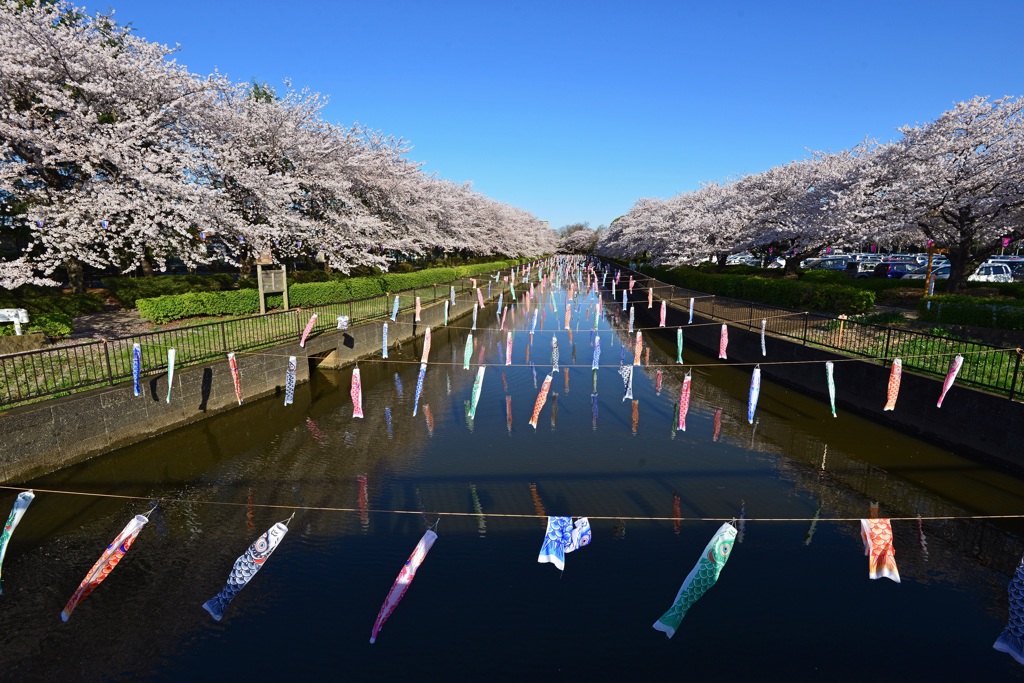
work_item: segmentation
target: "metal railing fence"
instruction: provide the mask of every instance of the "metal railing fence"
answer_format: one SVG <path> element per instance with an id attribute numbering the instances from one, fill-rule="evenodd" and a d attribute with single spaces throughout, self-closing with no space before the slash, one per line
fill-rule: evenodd
<path id="1" fill-rule="evenodd" d="M 957 383 L 1000 394 L 1012 399 L 1024 396 L 1024 376 L 1021 350 L 1004 348 L 981 342 L 831 316 L 812 313 L 703 293 L 662 282 L 645 274 L 622 267 L 623 271 L 632 275 L 642 287 L 654 286 L 657 297 L 668 299 L 668 305 L 678 310 L 688 311 L 690 297 L 694 297 L 694 313 L 704 318 L 759 331 L 761 319 L 766 320 L 766 333 L 799 341 L 804 344 L 887 363 L 897 357 L 901 358 L 904 369 L 944 378 L 955 355 L 964 354 L 965 361 L 957 377 Z"/>
<path id="2" fill-rule="evenodd" d="M 400 314 L 415 310 L 415 297 L 419 296 L 424 307 L 450 297 L 450 287 L 454 287 L 458 299 L 477 298 L 469 277 L 451 282 L 341 303 L 314 306 L 127 336 L 101 341 L 95 341 L 0 356 L 0 409 L 31 401 L 60 396 L 105 385 L 111 385 L 132 379 L 133 344 L 140 343 L 143 354 L 143 377 L 167 371 L 167 349 L 175 348 L 175 368 L 182 368 L 223 358 L 228 351 L 251 351 L 299 338 L 312 313 L 318 316 L 312 334 L 336 328 L 337 316 L 348 315 L 350 325 L 390 318 L 395 294 L 400 296 Z M 476 277 L 481 287 L 487 287 L 488 275 Z M 507 284 L 500 279 L 497 284 L 507 288 Z"/>

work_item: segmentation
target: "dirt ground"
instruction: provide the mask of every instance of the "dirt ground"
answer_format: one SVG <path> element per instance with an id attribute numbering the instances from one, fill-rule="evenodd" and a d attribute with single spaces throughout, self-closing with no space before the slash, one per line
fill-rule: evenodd
<path id="1" fill-rule="evenodd" d="M 119 308 L 97 313 L 85 315 L 74 318 L 74 331 L 64 343 L 77 343 L 89 340 L 103 340 L 157 331 L 162 328 L 146 320 L 141 319 L 137 310 L 132 309 L 128 310 Z"/>

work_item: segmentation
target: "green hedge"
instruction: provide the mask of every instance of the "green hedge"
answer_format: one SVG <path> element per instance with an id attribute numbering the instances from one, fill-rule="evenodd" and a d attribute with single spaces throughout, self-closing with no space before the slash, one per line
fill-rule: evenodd
<path id="1" fill-rule="evenodd" d="M 644 269 L 658 279 L 679 286 L 707 293 L 790 308 L 830 313 L 856 314 L 872 310 L 875 302 L 874 292 L 837 284 L 809 282 L 787 279 L 769 279 L 761 277 L 744 275 L 725 275 L 706 273 L 690 267 L 680 267 L 671 270 L 662 268 Z"/>
<path id="2" fill-rule="evenodd" d="M 381 278 L 364 277 L 324 282 L 314 282 L 289 285 L 289 305 L 298 307 L 323 305 L 367 298 L 384 294 Z"/>
<path id="3" fill-rule="evenodd" d="M 43 292 L 31 291 L 23 295 L 19 290 L 0 292 L 0 308 L 23 308 L 30 314 L 30 321 L 33 316 L 41 314 L 60 313 L 73 317 L 103 311 L 105 306 L 103 297 L 93 294 L 64 294 L 55 290 Z"/>
<path id="4" fill-rule="evenodd" d="M 101 281 L 105 288 L 127 308 L 135 308 L 137 299 L 204 291 L 216 291 L 231 290 L 235 288 L 235 278 L 230 274 L 222 273 L 207 275 L 164 275 L 138 278 L 130 277 L 117 277 L 105 278 Z"/>
<path id="5" fill-rule="evenodd" d="M 136 303 L 141 317 L 157 323 L 162 323 L 195 316 L 244 315 L 253 314 L 259 310 L 258 291 L 251 289 L 234 291 L 212 292 L 201 292 L 162 296 L 145 299 L 138 299 Z"/>
<path id="6" fill-rule="evenodd" d="M 974 326 L 1013 330 L 1024 330 L 1024 300 L 997 299 L 957 295 L 938 295 L 924 298 L 918 303 L 918 318 L 923 321 L 940 323 L 970 325 Z"/>
<path id="7" fill-rule="evenodd" d="M 71 316 L 61 312 L 39 313 L 30 315 L 28 324 L 22 326 L 22 333 L 37 332 L 43 332 L 49 339 L 60 339 L 65 338 L 73 332 L 73 321 Z M 13 323 L 0 325 L 0 336 L 15 336 L 15 328 Z"/>
<path id="8" fill-rule="evenodd" d="M 381 277 L 387 292 L 393 292 L 422 288 L 437 284 L 450 282 L 458 278 L 455 268 L 433 268 L 413 272 L 396 274 L 386 274 Z"/>
<path id="9" fill-rule="evenodd" d="M 508 268 L 523 261 L 502 261 L 455 268 L 440 268 L 372 277 L 356 277 L 338 280 L 289 284 L 289 305 L 296 307 L 318 306 L 379 296 L 387 292 L 395 292 L 425 287 L 495 270 Z M 258 291 L 253 288 L 230 291 L 197 292 L 136 299 L 136 305 L 141 316 L 159 324 L 190 317 L 230 315 L 238 316 L 255 314 L 259 309 Z M 283 302 L 282 294 L 267 295 L 267 308 L 279 308 Z M 462 275 L 459 271 L 464 268 L 473 274 Z"/>

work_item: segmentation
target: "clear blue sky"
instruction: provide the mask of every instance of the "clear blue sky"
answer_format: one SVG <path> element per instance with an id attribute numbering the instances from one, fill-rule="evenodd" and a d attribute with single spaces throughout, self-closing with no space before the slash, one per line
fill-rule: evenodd
<path id="1" fill-rule="evenodd" d="M 721 180 L 804 157 L 807 150 L 845 149 L 863 138 L 894 139 L 899 125 L 929 121 L 956 102 L 977 95 L 1024 96 L 1024 57 L 1021 50 L 1024 2 L 1018 0 L 810 2 L 633 2 L 350 1 L 104 0 L 86 7 L 91 11 L 115 9 L 117 18 L 151 41 L 182 46 L 177 60 L 202 75 L 216 68 L 236 81 L 258 80 L 279 87 L 284 79 L 330 96 L 325 118 L 343 124 L 357 122 L 409 140 L 414 148 L 409 157 L 426 163 L 426 170 L 455 181 L 470 181 L 487 196 L 527 209 L 556 228 L 577 221 L 606 225 L 642 197 L 666 197 L 696 188 L 702 181 Z"/>

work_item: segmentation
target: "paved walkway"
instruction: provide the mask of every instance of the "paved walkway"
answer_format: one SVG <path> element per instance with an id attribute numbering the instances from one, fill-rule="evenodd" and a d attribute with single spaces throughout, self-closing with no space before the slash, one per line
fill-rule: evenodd
<path id="1" fill-rule="evenodd" d="M 74 331 L 64 343 L 77 343 L 89 340 L 101 340 L 140 334 L 158 330 L 161 327 L 149 321 L 141 319 L 138 311 L 133 309 L 114 309 L 98 313 L 84 315 L 74 318 Z"/>

